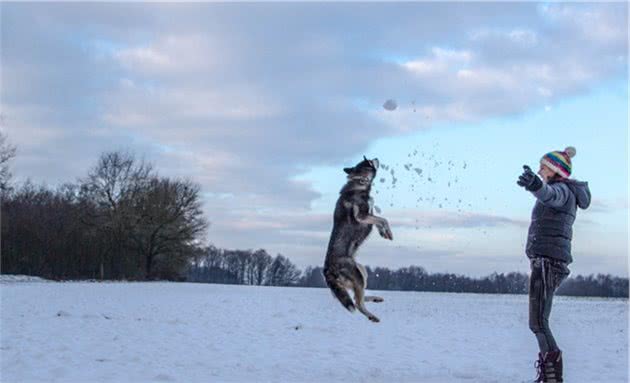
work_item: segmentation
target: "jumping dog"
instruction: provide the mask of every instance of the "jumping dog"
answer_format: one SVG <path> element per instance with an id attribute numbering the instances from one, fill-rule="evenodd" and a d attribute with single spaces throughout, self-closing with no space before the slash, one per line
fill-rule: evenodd
<path id="1" fill-rule="evenodd" d="M 356 252 L 375 226 L 382 237 L 393 241 L 393 236 L 387 220 L 373 215 L 373 200 L 370 196 L 371 185 L 379 166 L 379 159 L 368 160 L 364 155 L 364 159 L 352 168 L 344 168 L 348 180 L 341 190 L 334 212 L 334 223 L 327 251 L 323 272 L 327 286 L 346 309 L 352 312 L 357 309 L 369 319 L 374 322 L 379 322 L 378 318 L 366 309 L 364 302 L 382 302 L 383 298 L 375 296 L 364 296 L 368 276 L 365 267 L 357 262 L 355 258 Z M 354 303 L 347 290 L 352 290 L 354 294 Z"/>

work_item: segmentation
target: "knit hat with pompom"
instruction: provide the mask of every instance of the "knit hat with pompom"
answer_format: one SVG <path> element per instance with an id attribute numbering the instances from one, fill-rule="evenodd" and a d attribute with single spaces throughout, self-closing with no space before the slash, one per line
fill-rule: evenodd
<path id="1" fill-rule="evenodd" d="M 576 148 L 569 146 L 563 151 L 553 151 L 546 154 L 541 158 L 540 163 L 547 166 L 558 174 L 564 178 L 568 178 L 571 174 L 572 169 L 571 158 L 576 155 Z"/>

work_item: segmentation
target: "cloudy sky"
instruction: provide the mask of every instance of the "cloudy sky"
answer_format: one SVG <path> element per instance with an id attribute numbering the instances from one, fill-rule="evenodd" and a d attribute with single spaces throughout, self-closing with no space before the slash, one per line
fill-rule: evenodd
<path id="1" fill-rule="evenodd" d="M 628 15 L 627 3 L 429 3 L 387 4 L 359 3 L 191 4 L 1 4 L 1 97 L 2 129 L 19 149 L 12 168 L 18 181 L 28 178 L 51 185 L 83 177 L 102 151 L 122 149 L 133 151 L 152 161 L 163 175 L 192 178 L 203 186 L 205 211 L 211 223 L 206 239 L 218 247 L 267 249 L 271 254 L 282 253 L 302 267 L 322 264 L 332 223 L 333 206 L 345 178 L 341 168 L 357 163 L 364 154 L 385 163 L 375 181 L 374 197 L 382 215 L 391 221 L 395 240 L 389 243 L 374 234 L 359 252 L 363 264 L 396 267 L 419 264 L 431 272 L 446 271 L 472 275 L 529 270 L 523 248 L 534 198 L 514 184 L 524 163 L 535 167 L 543 153 L 575 145 L 574 178 L 589 181 L 594 199 L 591 209 L 580 212 L 575 227 L 573 273 L 628 275 Z M 399 106 L 391 112 L 381 106 L 390 98 Z"/>

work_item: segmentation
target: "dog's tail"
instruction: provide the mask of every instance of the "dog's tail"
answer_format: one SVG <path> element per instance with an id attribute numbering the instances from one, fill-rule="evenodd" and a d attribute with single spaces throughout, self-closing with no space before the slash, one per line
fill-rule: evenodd
<path id="1" fill-rule="evenodd" d="M 329 287 L 333 294 L 346 309 L 351 312 L 354 312 L 356 308 L 350 296 L 347 291 L 336 276 L 328 270 L 325 270 L 324 275 L 327 286 Z"/>

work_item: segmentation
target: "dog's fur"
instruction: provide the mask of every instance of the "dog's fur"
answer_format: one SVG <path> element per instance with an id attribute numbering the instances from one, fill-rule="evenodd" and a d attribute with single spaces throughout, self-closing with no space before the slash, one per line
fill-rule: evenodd
<path id="1" fill-rule="evenodd" d="M 365 296 L 364 291 L 367 286 L 367 273 L 364 267 L 355 260 L 355 254 L 359 247 L 369 235 L 374 224 L 383 238 L 393 240 L 393 235 L 386 219 L 373 215 L 373 201 L 370 195 L 371 185 L 376 174 L 379 163 L 377 159 L 369 160 L 365 158 L 354 167 L 343 169 L 347 174 L 347 182 L 341 190 L 334 212 L 334 223 L 328 247 L 323 271 L 326 283 L 334 295 L 346 309 L 353 312 L 356 308 L 369 319 L 374 322 L 379 322 L 379 319 L 365 308 L 364 301 L 383 302 L 382 297 L 370 296 Z M 354 293 L 354 303 L 348 293 L 347 289 L 351 289 Z"/>

